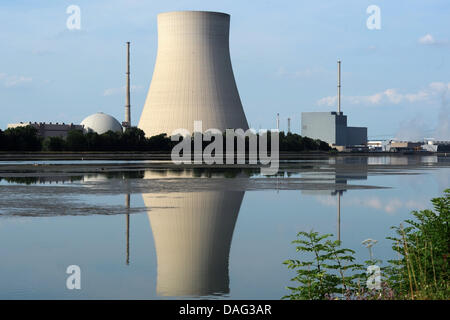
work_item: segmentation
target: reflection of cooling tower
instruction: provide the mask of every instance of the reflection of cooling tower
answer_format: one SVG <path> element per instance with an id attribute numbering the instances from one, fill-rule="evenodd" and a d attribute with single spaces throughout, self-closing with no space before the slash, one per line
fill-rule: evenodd
<path id="1" fill-rule="evenodd" d="M 193 125 L 195 120 L 201 120 L 203 129 L 216 128 L 223 131 L 228 128 L 240 128 L 247 130 L 248 126 L 236 85 L 231 64 L 229 49 L 229 31 L 230 15 L 222 13 L 189 11 L 163 13 L 158 15 L 158 51 L 151 84 L 138 127 L 144 131 L 147 137 L 162 133 L 172 134 L 175 129 L 183 128 L 193 132 Z"/>
<path id="2" fill-rule="evenodd" d="M 158 194 L 143 194 L 144 202 L 147 207 L 153 208 L 148 214 L 155 242 L 157 258 L 157 294 L 165 296 L 201 296 L 217 294 L 225 294 L 229 292 L 228 260 L 232 237 L 235 224 L 243 197 L 245 192 L 229 191 L 210 191 L 205 192 Z"/>

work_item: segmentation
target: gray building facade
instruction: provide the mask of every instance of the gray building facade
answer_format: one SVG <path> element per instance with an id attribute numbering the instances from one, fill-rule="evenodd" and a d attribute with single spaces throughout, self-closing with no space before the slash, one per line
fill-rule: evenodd
<path id="1" fill-rule="evenodd" d="M 21 123 L 8 124 L 8 128 L 15 128 L 20 127 L 31 126 L 37 129 L 37 135 L 45 138 L 48 137 L 60 137 L 65 138 L 68 132 L 72 130 L 83 130 L 83 126 L 71 123 L 71 124 L 60 123 L 30 122 L 19 122 Z"/>
<path id="2" fill-rule="evenodd" d="M 302 125 L 301 135 L 314 139 L 320 139 L 332 145 L 344 146 L 367 145 L 367 127 L 347 127 L 347 116 L 340 112 L 303 112 L 301 121 Z"/>

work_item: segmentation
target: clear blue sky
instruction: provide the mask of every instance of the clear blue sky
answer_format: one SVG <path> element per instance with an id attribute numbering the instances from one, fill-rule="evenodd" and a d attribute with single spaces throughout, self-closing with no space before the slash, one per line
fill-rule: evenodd
<path id="1" fill-rule="evenodd" d="M 342 59 L 343 110 L 349 117 L 349 125 L 369 126 L 369 137 L 376 138 L 384 136 L 450 138 L 450 2 L 446 0 L 417 0 L 277 1 L 181 1 L 108 0 L 94 1 L 81 0 L 61 1 L 2 1 L 0 3 L 0 128 L 5 129 L 8 123 L 24 121 L 80 122 L 84 117 L 98 111 L 104 111 L 123 121 L 125 97 L 125 41 L 132 41 L 132 121 L 137 124 L 152 76 L 157 46 L 156 15 L 161 12 L 176 10 L 196 10 L 219 11 L 231 14 L 231 55 L 236 81 L 249 123 L 254 128 L 275 128 L 275 113 L 280 112 L 283 130 L 286 126 L 286 118 L 291 116 L 293 131 L 300 131 L 300 112 L 335 110 L 336 80 L 336 59 Z M 81 7 L 81 30 L 67 30 L 67 7 L 73 4 Z M 369 15 L 365 12 L 369 5 L 377 5 L 381 10 L 381 30 L 369 30 L 365 24 Z"/>

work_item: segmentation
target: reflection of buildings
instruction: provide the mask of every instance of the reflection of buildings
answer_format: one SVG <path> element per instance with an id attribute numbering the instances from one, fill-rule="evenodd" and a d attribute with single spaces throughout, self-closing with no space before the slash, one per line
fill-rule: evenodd
<path id="1" fill-rule="evenodd" d="M 229 37 L 230 15 L 222 13 L 199 11 L 180 11 L 162 13 L 158 15 L 158 51 L 153 76 L 146 101 L 142 112 L 138 127 L 142 129 L 147 137 L 163 133 L 171 135 L 174 130 L 184 128 L 191 132 L 202 130 L 194 127 L 194 121 L 202 121 L 203 130 L 215 128 L 224 131 L 228 128 L 240 128 L 247 130 L 248 126 L 234 78 L 230 57 L 229 46 Z"/>
<path id="2" fill-rule="evenodd" d="M 337 197 L 337 240 L 341 240 L 341 198 L 346 190 L 346 186 L 350 180 L 367 180 L 368 172 L 368 161 L 366 157 L 338 157 L 333 159 L 331 165 L 332 165 L 331 170 L 318 174 L 316 170 L 310 170 L 310 172 L 302 173 L 302 177 L 312 179 L 316 178 L 317 180 L 321 179 L 325 179 L 335 184 L 335 190 L 301 190 L 302 194 L 320 196 L 325 196 L 329 195 Z"/>
<path id="3" fill-rule="evenodd" d="M 229 293 L 228 261 L 233 232 L 245 191 L 208 191 L 204 192 L 157 194 L 143 194 L 144 203 L 148 207 L 152 208 L 148 213 L 155 243 L 157 258 L 157 294 L 165 296 L 200 296 Z"/>

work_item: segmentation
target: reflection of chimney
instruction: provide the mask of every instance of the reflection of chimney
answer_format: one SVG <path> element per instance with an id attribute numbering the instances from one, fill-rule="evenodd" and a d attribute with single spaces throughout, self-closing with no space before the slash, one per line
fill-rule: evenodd
<path id="1" fill-rule="evenodd" d="M 342 61 L 338 60 L 338 82 L 337 89 L 338 87 L 337 98 L 338 114 L 340 114 L 341 110 L 341 62 Z"/>
<path id="2" fill-rule="evenodd" d="M 157 294 L 164 296 L 203 296 L 217 294 L 225 294 L 229 292 L 229 281 L 228 266 L 229 254 L 234 228 L 244 194 L 242 191 L 209 191 L 204 192 L 157 194 L 143 194 L 144 203 L 148 207 L 153 207 L 148 213 L 155 243 L 157 258 Z"/>
<path id="3" fill-rule="evenodd" d="M 337 240 L 339 241 L 341 240 L 340 229 L 340 213 L 341 215 L 340 208 L 340 201 L 341 191 L 338 191 L 337 194 L 337 227 Z"/>
<path id="4" fill-rule="evenodd" d="M 130 217 L 129 211 L 130 207 L 130 194 L 128 193 L 127 192 L 125 200 L 126 204 L 126 264 L 129 265 L 129 235 Z"/>

